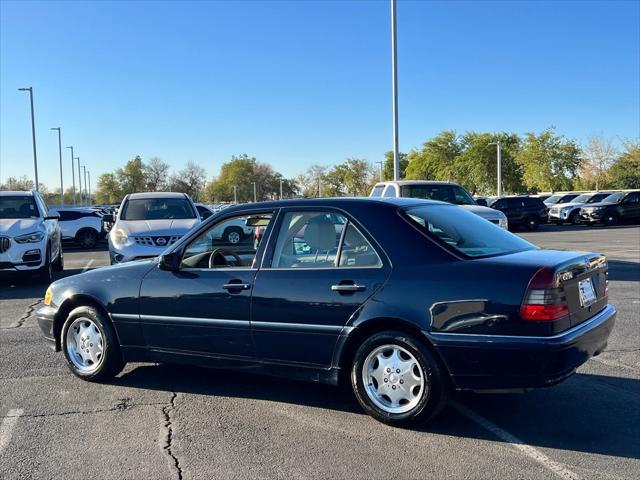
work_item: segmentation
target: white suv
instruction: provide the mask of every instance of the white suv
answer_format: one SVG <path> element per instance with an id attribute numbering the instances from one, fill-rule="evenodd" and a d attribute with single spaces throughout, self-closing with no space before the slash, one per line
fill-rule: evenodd
<path id="1" fill-rule="evenodd" d="M 189 196 L 183 193 L 161 192 L 137 193 L 126 195 L 115 219 L 106 216 L 102 218 L 107 222 L 114 220 L 114 224 L 108 235 L 110 260 L 112 264 L 120 263 L 138 259 L 150 258 L 158 256 L 168 247 L 177 241 L 195 225 L 200 223 L 201 219 L 193 202 Z"/>
<path id="2" fill-rule="evenodd" d="M 94 248 L 100 240 L 104 237 L 105 233 L 103 226 L 102 214 L 92 209 L 86 208 L 52 208 L 50 212 L 56 212 L 59 216 L 59 223 L 63 240 L 68 240 L 75 241 L 81 248 Z"/>
<path id="3" fill-rule="evenodd" d="M 58 217 L 49 214 L 47 206 L 39 193 L 23 191 L 0 191 L 0 271 L 36 271 L 41 281 L 48 283 L 52 282 L 52 271 L 62 271 L 64 264 L 61 243 L 61 232 L 58 223 Z"/>

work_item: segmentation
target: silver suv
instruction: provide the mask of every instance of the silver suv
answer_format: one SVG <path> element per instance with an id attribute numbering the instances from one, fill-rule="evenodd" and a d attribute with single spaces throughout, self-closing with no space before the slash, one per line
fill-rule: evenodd
<path id="1" fill-rule="evenodd" d="M 52 271 L 63 271 L 64 263 L 61 242 L 61 234 L 57 215 L 49 214 L 46 204 L 38 192 L 33 191 L 0 191 L 0 271 L 32 271 L 37 272 L 40 280 L 45 283 L 50 283 L 52 279 Z"/>
<path id="2" fill-rule="evenodd" d="M 390 181 L 377 183 L 370 194 L 370 197 L 402 197 L 417 198 L 441 201 L 458 205 L 499 226 L 504 229 L 508 229 L 508 222 L 505 214 L 497 210 L 487 207 L 478 205 L 464 188 L 457 184 L 452 182 L 413 180 L 407 181 Z"/>
<path id="3" fill-rule="evenodd" d="M 182 193 L 160 192 L 129 194 L 124 198 L 116 218 L 104 217 L 105 222 L 115 220 L 108 236 L 110 260 L 112 264 L 120 263 L 138 259 L 150 258 L 158 256 L 168 247 L 176 242 L 195 225 L 201 222 L 197 209 L 189 196 Z"/>

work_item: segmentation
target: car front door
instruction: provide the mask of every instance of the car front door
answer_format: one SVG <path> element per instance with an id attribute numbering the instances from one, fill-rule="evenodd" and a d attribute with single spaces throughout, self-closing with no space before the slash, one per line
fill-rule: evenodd
<path id="1" fill-rule="evenodd" d="M 346 214 L 325 209 L 283 209 L 272 233 L 262 267 L 257 274 L 254 286 L 252 305 L 252 331 L 258 357 L 261 362 L 288 363 L 329 367 L 337 340 L 344 327 L 359 308 L 386 280 L 390 268 L 385 256 L 372 238 Z"/>
<path id="2" fill-rule="evenodd" d="M 624 220 L 640 219 L 640 192 L 632 192 L 622 201 L 622 207 L 624 216 L 623 219 Z"/>
<path id="3" fill-rule="evenodd" d="M 258 218 L 266 228 L 274 212 L 262 212 L 254 215 L 228 216 L 200 231 L 183 249 L 179 269 L 172 271 L 155 268 L 148 273 L 143 280 L 140 293 L 140 320 L 148 348 L 158 356 L 169 355 L 173 357 L 187 355 L 216 359 L 216 363 L 237 364 L 238 360 L 253 360 L 255 356 L 250 329 L 250 303 L 256 269 L 255 260 L 261 244 L 255 245 L 252 236 L 248 236 L 239 243 L 231 245 L 219 239 L 215 232 L 240 220 L 244 222 L 251 218 Z"/>

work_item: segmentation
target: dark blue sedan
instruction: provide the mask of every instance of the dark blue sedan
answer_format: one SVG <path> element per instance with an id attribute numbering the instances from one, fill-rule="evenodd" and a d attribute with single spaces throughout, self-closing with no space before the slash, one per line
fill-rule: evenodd
<path id="1" fill-rule="evenodd" d="M 406 199 L 316 199 L 258 203 L 228 208 L 200 224 L 158 258 L 103 268 L 59 280 L 50 286 L 37 318 L 46 338 L 63 351 L 72 373 L 86 380 L 104 381 L 116 376 L 128 361 L 171 362 L 243 370 L 333 384 L 349 381 L 361 406 L 373 417 L 388 424 L 400 425 L 433 418 L 445 404 L 452 390 L 503 390 L 550 386 L 568 378 L 581 364 L 604 349 L 615 320 L 615 308 L 608 304 L 607 261 L 597 253 L 543 250 L 460 207 L 433 201 Z M 211 233 L 240 222 L 257 234 L 238 244 L 227 244 Z"/>

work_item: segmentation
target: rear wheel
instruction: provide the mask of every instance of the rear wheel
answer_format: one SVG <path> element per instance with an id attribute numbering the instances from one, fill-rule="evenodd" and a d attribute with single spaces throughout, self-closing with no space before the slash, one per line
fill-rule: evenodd
<path id="1" fill-rule="evenodd" d="M 539 219 L 535 216 L 530 216 L 526 218 L 525 223 L 526 227 L 529 231 L 533 231 L 538 229 L 539 225 Z"/>
<path id="2" fill-rule="evenodd" d="M 95 247 L 98 241 L 99 235 L 95 230 L 91 229 L 80 230 L 76 236 L 76 241 L 81 247 L 86 249 Z"/>
<path id="3" fill-rule="evenodd" d="M 618 224 L 619 220 L 619 215 L 615 212 L 608 212 L 604 215 L 603 219 L 603 223 L 608 226 L 612 226 Z"/>
<path id="4" fill-rule="evenodd" d="M 224 230 L 223 236 L 223 240 L 227 243 L 234 245 L 239 243 L 242 239 L 243 233 L 241 229 L 237 227 L 230 227 Z"/>
<path id="5" fill-rule="evenodd" d="M 93 307 L 84 306 L 76 308 L 70 312 L 63 326 L 61 334 L 61 345 L 70 370 L 77 376 L 86 380 L 95 381 L 103 381 L 115 377 L 125 365 L 113 327 L 104 314 Z"/>
<path id="6" fill-rule="evenodd" d="M 577 211 L 575 211 L 570 215 L 569 220 L 573 225 L 578 225 L 581 223 L 581 219 L 579 210 Z"/>
<path id="7" fill-rule="evenodd" d="M 397 426 L 404 426 L 433 419 L 444 407 L 448 398 L 449 389 L 446 374 L 426 346 L 412 336 L 396 331 L 386 331 L 377 333 L 365 340 L 355 354 L 351 374 L 351 384 L 357 400 L 365 411 L 376 419 L 384 423 Z"/>

